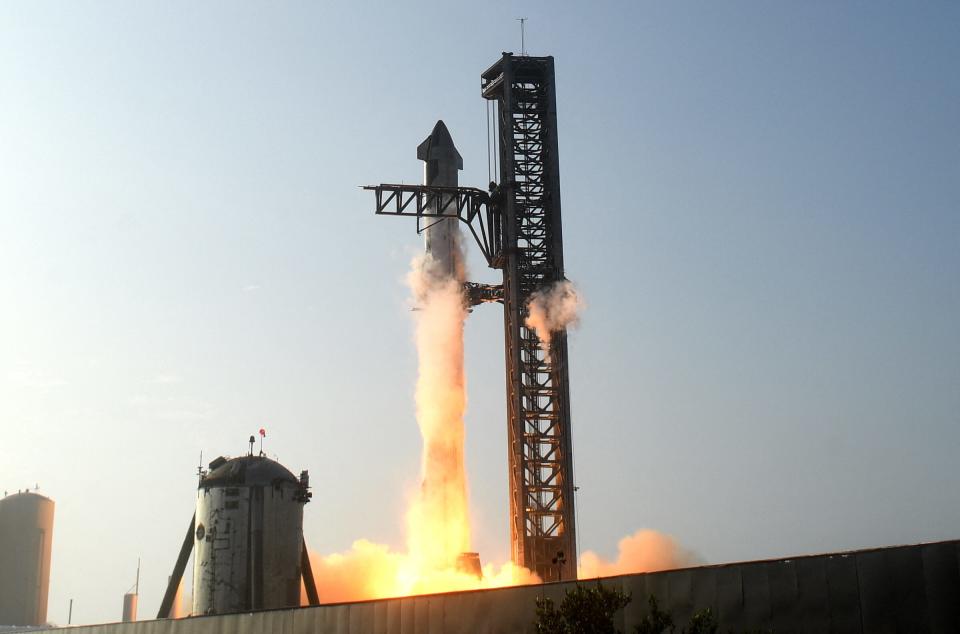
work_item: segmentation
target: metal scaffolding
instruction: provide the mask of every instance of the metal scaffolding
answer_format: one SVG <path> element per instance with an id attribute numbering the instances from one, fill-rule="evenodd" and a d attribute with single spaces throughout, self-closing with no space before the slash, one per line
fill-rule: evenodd
<path id="1" fill-rule="evenodd" d="M 503 236 L 503 282 L 510 477 L 511 534 L 514 560 L 535 572 L 545 581 L 575 578 L 577 557 L 566 331 L 552 332 L 550 352 L 546 355 L 535 332 L 524 325 L 532 293 L 564 279 L 554 65 L 552 57 L 518 57 L 507 53 L 481 76 L 483 98 L 496 101 Z"/>

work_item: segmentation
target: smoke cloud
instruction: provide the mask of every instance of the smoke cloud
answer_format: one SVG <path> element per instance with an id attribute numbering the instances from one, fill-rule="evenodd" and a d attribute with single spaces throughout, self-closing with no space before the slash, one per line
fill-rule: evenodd
<path id="1" fill-rule="evenodd" d="M 329 603 L 534 583 L 540 579 L 527 569 L 510 564 L 482 566 L 482 577 L 457 568 L 458 556 L 471 550 L 467 479 L 464 458 L 466 392 L 463 356 L 463 329 L 467 314 L 463 288 L 465 269 L 457 223 L 443 220 L 427 238 L 437 241 L 438 259 L 429 253 L 414 259 L 408 279 L 414 302 L 415 338 L 419 367 L 415 393 L 417 423 L 422 437 L 421 484 L 406 514 L 406 552 L 392 551 L 389 547 L 362 539 L 355 541 L 347 552 L 325 555 L 309 554 L 321 602 Z"/>
<path id="2" fill-rule="evenodd" d="M 539 583 L 540 579 L 528 570 L 509 563 L 498 566 L 491 564 L 484 565 L 482 578 L 462 572 L 451 566 L 431 569 L 422 568 L 417 559 L 406 553 L 391 551 L 387 546 L 358 539 L 347 552 L 325 556 L 309 553 L 321 603 L 345 602 L 423 594 Z"/>
<path id="3" fill-rule="evenodd" d="M 525 325 L 536 332 L 547 360 L 550 360 L 550 349 L 553 332 L 571 326 L 576 326 L 579 322 L 579 314 L 584 306 L 583 301 L 572 283 L 567 280 L 561 280 L 545 288 L 538 290 L 532 294 L 528 302 L 528 315 L 525 321 Z"/>
<path id="4" fill-rule="evenodd" d="M 437 234 L 455 245 L 452 256 L 436 259 L 429 253 L 414 259 L 408 279 L 414 302 L 415 339 L 419 365 L 415 394 L 417 423 L 422 437 L 421 484 L 406 513 L 406 552 L 398 552 L 385 545 L 359 538 L 346 552 L 324 555 L 309 553 L 321 603 L 343 602 L 535 583 L 541 580 L 528 570 L 508 562 L 500 566 L 484 565 L 481 577 L 457 568 L 458 555 L 471 550 L 467 479 L 464 458 L 464 416 L 467 404 L 463 357 L 463 331 L 467 312 L 463 290 L 464 260 L 457 234 Z M 609 562 L 589 550 L 580 557 L 579 577 L 586 578 L 678 568 L 697 562 L 694 554 L 681 548 L 671 536 L 649 530 L 641 530 L 620 540 L 617 560 Z M 576 323 L 582 301 L 570 281 L 562 281 L 533 294 L 528 305 L 527 327 L 536 331 L 548 358 L 552 333 Z"/>
<path id="5" fill-rule="evenodd" d="M 417 302 L 415 336 L 419 366 L 415 395 L 417 420 L 423 443 L 421 471 L 421 489 L 407 515 L 409 552 L 428 569 L 454 566 L 458 555 L 470 549 L 470 530 L 464 452 L 465 433 L 463 419 L 466 408 L 466 393 L 463 359 L 463 329 L 467 313 L 464 301 L 462 279 L 451 274 L 448 264 L 436 260 L 429 253 L 415 259 L 408 280 Z M 457 245 L 455 262 L 463 262 L 463 255 Z"/>
<path id="6" fill-rule="evenodd" d="M 539 577 L 524 568 L 508 563 L 498 566 L 488 564 L 484 566 L 482 580 L 451 567 L 424 568 L 420 560 L 409 553 L 391 551 L 389 547 L 362 539 L 356 541 L 348 551 L 331 555 L 310 554 L 321 603 L 344 602 L 431 593 L 541 583 Z M 670 535 L 653 530 L 642 529 L 619 540 L 617 558 L 609 562 L 591 550 L 581 553 L 577 576 L 582 579 L 675 569 L 703 563 L 700 557 L 692 551 L 684 548 Z"/>
<path id="7" fill-rule="evenodd" d="M 682 548 L 671 535 L 648 529 L 642 529 L 619 540 L 617 560 L 609 562 L 590 550 L 581 554 L 578 574 L 579 578 L 584 579 L 633 573 L 660 571 L 686 567 L 700 563 L 699 557 L 693 552 Z"/>

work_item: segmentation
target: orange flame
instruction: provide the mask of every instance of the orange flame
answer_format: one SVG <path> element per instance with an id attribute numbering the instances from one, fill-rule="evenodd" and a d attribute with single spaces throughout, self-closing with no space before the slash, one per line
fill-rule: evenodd
<path id="1" fill-rule="evenodd" d="M 466 407 L 466 393 L 463 360 L 463 327 L 466 316 L 461 281 L 438 270 L 432 257 L 427 255 L 414 261 L 409 281 L 419 301 L 416 316 L 416 340 L 419 368 L 416 390 L 417 419 L 423 442 L 420 494 L 415 500 L 407 515 L 409 555 L 419 562 L 418 569 L 425 570 L 443 569 L 454 565 L 458 555 L 470 549 L 470 530 L 464 457 L 464 415 Z"/>
<path id="2" fill-rule="evenodd" d="M 420 489 L 407 512 L 407 552 L 393 552 L 386 546 L 361 539 L 354 542 L 350 551 L 326 556 L 310 555 L 321 602 L 327 603 L 505 586 L 540 582 L 539 578 L 528 570 L 510 563 L 484 566 L 481 577 L 457 568 L 457 557 L 470 550 L 471 539 L 464 451 L 466 395 L 463 361 L 463 329 L 466 316 L 461 279 L 442 270 L 429 254 L 415 260 L 408 280 L 415 298 L 416 341 L 419 363 L 419 373 L 416 389 L 417 420 L 423 442 Z M 462 271 L 462 253 L 456 270 Z"/>
<path id="3" fill-rule="evenodd" d="M 482 578 L 457 570 L 453 565 L 436 568 L 424 568 L 421 561 L 407 553 L 392 551 L 386 546 L 361 539 L 354 542 L 350 551 L 324 556 L 311 552 L 311 560 L 321 602 L 326 603 L 354 601 L 516 585 L 539 583 L 539 578 L 525 568 L 516 566 L 509 562 L 500 566 L 484 565 Z"/>

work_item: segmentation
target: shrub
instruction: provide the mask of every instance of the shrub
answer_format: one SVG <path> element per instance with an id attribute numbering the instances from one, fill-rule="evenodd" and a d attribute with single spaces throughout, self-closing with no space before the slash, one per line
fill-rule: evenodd
<path id="1" fill-rule="evenodd" d="M 541 634 L 618 634 L 613 622 L 613 615 L 631 601 L 631 597 L 618 590 L 607 588 L 598 582 L 595 587 L 579 586 L 567 591 L 558 609 L 554 606 L 554 602 L 548 598 L 537 598 L 537 612 L 536 631 Z"/>

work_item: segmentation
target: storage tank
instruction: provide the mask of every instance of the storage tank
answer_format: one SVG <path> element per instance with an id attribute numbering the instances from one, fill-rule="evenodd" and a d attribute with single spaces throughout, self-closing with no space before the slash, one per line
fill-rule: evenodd
<path id="1" fill-rule="evenodd" d="M 201 476 L 197 497 L 196 512 L 193 615 L 220 614 L 298 606 L 300 598 L 303 506 L 310 498 L 307 472 L 303 471 L 298 479 L 282 465 L 263 456 L 249 455 L 233 459 L 219 458 L 211 463 L 209 471 Z"/>
<path id="2" fill-rule="evenodd" d="M 137 617 L 138 593 L 126 593 L 123 598 L 122 621 L 124 623 L 137 621 Z"/>
<path id="3" fill-rule="evenodd" d="M 46 624 L 54 512 L 54 503 L 51 499 L 33 492 L 25 491 L 0 498 L 0 625 L 41 625 Z"/>

